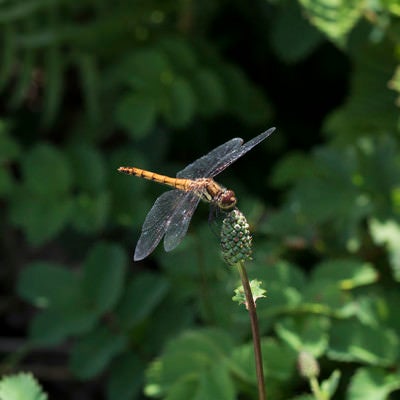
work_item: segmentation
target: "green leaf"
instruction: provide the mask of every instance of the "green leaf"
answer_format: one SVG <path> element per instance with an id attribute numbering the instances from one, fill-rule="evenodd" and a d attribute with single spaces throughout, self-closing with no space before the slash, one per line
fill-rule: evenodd
<path id="1" fill-rule="evenodd" d="M 261 344 L 263 359 L 264 371 L 267 379 L 275 379 L 283 382 L 287 380 L 292 376 L 297 360 L 297 353 L 287 345 L 280 343 L 275 339 L 269 338 L 267 339 L 263 339 Z M 232 354 L 232 363 L 231 367 L 234 373 L 238 375 L 243 380 L 256 385 L 256 375 L 254 357 L 254 348 L 252 344 L 248 343 L 235 348 Z"/>
<path id="2" fill-rule="evenodd" d="M 18 295 L 38 307 L 46 308 L 50 307 L 55 308 L 62 308 L 68 306 L 73 298 L 77 298 L 80 291 L 80 278 L 70 270 L 64 267 L 58 265 L 45 262 L 36 262 L 30 264 L 23 269 L 19 277 L 17 289 Z"/>
<path id="3" fill-rule="evenodd" d="M 379 366 L 388 366 L 394 363 L 398 354 L 398 338 L 392 331 L 381 326 L 367 326 L 353 320 L 341 320 L 332 324 L 331 333 L 330 348 L 328 352 L 330 358 L 343 361 L 352 362 L 361 362 Z"/>
<path id="4" fill-rule="evenodd" d="M 47 198 L 28 192 L 22 187 L 12 193 L 12 198 L 10 210 L 10 219 L 15 225 L 22 228 L 29 242 L 33 246 L 37 246 L 41 245 L 55 236 L 64 228 L 70 216 L 72 208 L 72 201 L 68 198 L 61 198 L 56 201 L 51 198 Z"/>
<path id="5" fill-rule="evenodd" d="M 322 381 L 320 385 L 323 392 L 327 394 L 328 399 L 332 398 L 336 391 L 339 384 L 339 381 L 341 376 L 341 372 L 338 370 L 334 370 L 330 376 L 326 379 Z"/>
<path id="6" fill-rule="evenodd" d="M 287 185 L 294 184 L 300 179 L 306 176 L 311 176 L 313 169 L 313 163 L 310 159 L 308 155 L 298 152 L 291 152 L 284 157 L 275 167 L 272 175 L 271 180 L 272 185 L 278 188 L 283 188 Z"/>
<path id="7" fill-rule="evenodd" d="M 170 64 L 179 72 L 187 73 L 193 71 L 195 68 L 197 63 L 196 56 L 190 43 L 183 37 L 176 36 L 178 37 L 162 37 L 158 45 L 167 56 Z"/>
<path id="8" fill-rule="evenodd" d="M 353 400 L 386 400 L 391 392 L 400 389 L 400 375 L 397 373 L 391 373 L 379 368 L 359 368 L 352 378 L 348 392 L 348 399 Z"/>
<path id="9" fill-rule="evenodd" d="M 228 400 L 232 400 L 236 399 L 236 391 L 231 377 L 230 376 L 226 363 L 222 361 L 215 363 L 202 373 L 199 379 L 199 384 L 195 394 L 191 398 L 195 400 L 207 400 L 211 399 Z"/>
<path id="10" fill-rule="evenodd" d="M 371 218 L 369 222 L 369 230 L 371 234 L 373 240 L 376 244 L 384 246 L 387 250 L 389 254 L 389 258 L 393 273 L 393 277 L 396 281 L 400 282 L 400 249 L 399 245 L 400 241 L 400 225 L 394 220 L 389 220 L 382 222 L 375 218 Z"/>
<path id="11" fill-rule="evenodd" d="M 299 0 L 301 5 L 303 6 L 311 23 L 313 24 L 324 33 L 336 44 L 341 47 L 345 45 L 347 36 L 361 17 L 364 9 L 364 4 L 362 0 L 341 0 L 337 1 L 327 0 Z"/>
<path id="12" fill-rule="evenodd" d="M 287 343 L 293 349 L 298 352 L 302 351 L 306 351 L 317 357 L 321 356 L 326 350 L 328 346 L 328 330 L 330 327 L 330 321 L 325 317 L 310 316 L 300 321 L 296 321 L 292 318 L 287 318 L 276 325 L 276 331 L 279 337 Z"/>
<path id="13" fill-rule="evenodd" d="M 119 305 L 116 311 L 123 325 L 129 328 L 151 316 L 157 306 L 164 300 L 169 288 L 169 283 L 163 276 L 152 273 L 142 273 L 134 278 L 129 284 Z"/>
<path id="14" fill-rule="evenodd" d="M 292 63 L 301 61 L 309 55 L 323 40 L 323 36 L 319 33 L 317 29 L 313 28 L 304 17 L 297 2 L 286 2 L 279 7 L 273 23 L 270 39 L 275 52 L 280 58 L 287 63 Z"/>
<path id="15" fill-rule="evenodd" d="M 121 295 L 124 284 L 127 264 L 127 260 L 126 255 L 120 246 L 106 243 L 100 243 L 91 250 L 84 264 L 83 277 L 83 284 L 82 288 L 84 295 L 89 302 L 92 308 L 99 314 L 106 312 L 113 308 Z"/>
<path id="16" fill-rule="evenodd" d="M 1 378 L 0 383 L 0 400 L 47 400 L 47 394 L 44 393 L 40 385 L 31 373 L 21 373 L 23 372 L 13 375 L 6 375 Z"/>
<path id="17" fill-rule="evenodd" d="M 22 161 L 22 171 L 26 188 L 34 194 L 47 199 L 67 193 L 71 187 L 72 181 L 70 166 L 64 154 L 55 147 L 51 145 L 39 142 L 36 146 L 34 146 Z"/>
<path id="18" fill-rule="evenodd" d="M 116 358 L 113 364 L 107 384 L 107 395 L 109 400 L 130 400 L 137 397 L 142 389 L 143 379 L 143 373 L 145 366 L 142 360 L 136 354 L 130 353 L 126 353 Z"/>
<path id="19" fill-rule="evenodd" d="M 139 93 L 135 93 L 124 97 L 118 104 L 116 112 L 116 119 L 119 124 L 128 131 L 129 134 L 134 138 L 141 138 L 147 135 L 153 128 L 156 122 L 157 112 L 157 106 L 155 101 L 147 96 Z"/>
<path id="20" fill-rule="evenodd" d="M 396 66 L 397 61 L 391 49 L 393 44 L 385 41 L 378 45 L 358 46 L 357 51 L 352 52 L 353 58 L 350 88 L 350 94 L 347 101 L 339 108 L 331 113 L 324 122 L 323 130 L 337 142 L 346 143 L 353 143 L 355 138 L 359 138 L 368 135 L 374 136 L 397 131 L 398 119 L 398 110 L 395 103 L 397 95 L 387 87 Z"/>
<path id="21" fill-rule="evenodd" d="M 70 367 L 75 376 L 81 379 L 87 379 L 92 378 L 102 372 L 116 355 L 120 354 L 126 345 L 126 338 L 110 331 L 107 327 L 100 326 L 93 330 L 79 340 L 73 347 L 70 359 Z"/>
<path id="22" fill-rule="evenodd" d="M 71 218 L 72 218 L 71 222 L 78 231 L 86 233 L 95 233 L 102 229 L 106 224 L 109 211 L 111 205 L 110 192 L 101 192 L 96 194 L 91 195 L 87 193 L 82 193 L 77 195 L 74 203 L 74 207 Z"/>
<path id="23" fill-rule="evenodd" d="M 70 336 L 85 333 L 93 329 L 99 317 L 89 309 L 88 311 L 86 304 L 77 302 L 72 299 L 69 308 L 63 309 L 50 309 L 42 311 L 34 316 L 33 320 L 29 328 L 29 337 L 33 344 L 39 346 L 52 346 L 59 345 Z"/>
<path id="24" fill-rule="evenodd" d="M 136 51 L 128 58 L 124 67 L 125 77 L 132 88 L 146 93 L 151 97 L 160 93 L 161 86 L 172 76 L 172 71 L 168 60 L 164 53 L 158 49 L 144 48 Z"/>
<path id="25" fill-rule="evenodd" d="M 315 268 L 312 277 L 313 280 L 317 285 L 318 281 L 321 285 L 325 282 L 336 282 L 342 289 L 347 290 L 353 289 L 357 287 L 370 284 L 376 282 L 378 278 L 378 274 L 371 264 L 361 262 L 356 260 L 346 259 L 336 259 L 334 260 L 328 260 L 321 263 Z"/>
<path id="26" fill-rule="evenodd" d="M 252 294 L 252 295 L 254 302 L 256 302 L 258 298 L 262 298 L 265 297 L 266 290 L 261 288 L 261 286 L 262 282 L 257 280 L 252 280 L 250 283 L 250 287 Z M 232 297 L 232 300 L 237 302 L 240 304 L 247 304 L 247 303 L 243 286 L 240 286 L 234 290 L 236 295 Z"/>
<path id="27" fill-rule="evenodd" d="M 147 383 L 145 389 L 145 393 L 154 392 L 163 393 L 167 391 L 171 398 L 175 398 L 175 393 L 188 393 L 189 389 L 196 391 L 205 374 L 216 364 L 223 363 L 228 355 L 232 352 L 233 346 L 230 337 L 221 331 L 213 330 L 205 330 L 201 331 L 190 331 L 186 332 L 178 338 L 169 342 L 162 356 L 157 362 L 153 363 L 147 374 Z M 230 383 L 226 383 L 226 375 L 222 383 L 227 389 Z M 185 385 L 189 381 L 195 382 L 195 384 Z M 171 390 L 174 396 L 169 392 Z"/>

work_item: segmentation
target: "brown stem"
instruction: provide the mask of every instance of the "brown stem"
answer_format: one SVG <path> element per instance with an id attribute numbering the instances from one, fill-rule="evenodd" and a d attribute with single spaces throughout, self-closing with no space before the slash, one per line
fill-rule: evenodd
<path id="1" fill-rule="evenodd" d="M 261 348 L 258 321 L 256 310 L 256 306 L 253 297 L 249 281 L 245 267 L 243 261 L 242 261 L 237 264 L 245 294 L 246 300 L 246 306 L 249 312 L 251 324 L 253 342 L 255 358 L 256 371 L 258 386 L 259 400 L 266 400 L 266 393 L 265 389 Z"/>

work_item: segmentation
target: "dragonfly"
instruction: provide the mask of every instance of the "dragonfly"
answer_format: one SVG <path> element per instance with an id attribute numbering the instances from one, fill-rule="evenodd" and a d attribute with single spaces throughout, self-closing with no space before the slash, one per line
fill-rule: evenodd
<path id="1" fill-rule="evenodd" d="M 190 222 L 196 208 L 201 200 L 210 203 L 214 208 L 228 212 L 236 207 L 237 199 L 234 191 L 230 190 L 215 182 L 213 178 L 273 133 L 276 128 L 273 127 L 244 143 L 242 138 L 234 138 L 219 146 L 187 166 L 176 174 L 176 178 L 163 175 L 135 167 L 123 166 L 119 167 L 118 171 L 163 184 L 175 188 L 164 193 L 158 197 L 145 219 L 139 239 L 134 252 L 134 261 L 142 260 L 152 253 L 164 236 L 164 249 L 168 252 L 176 248 L 186 235 Z"/>

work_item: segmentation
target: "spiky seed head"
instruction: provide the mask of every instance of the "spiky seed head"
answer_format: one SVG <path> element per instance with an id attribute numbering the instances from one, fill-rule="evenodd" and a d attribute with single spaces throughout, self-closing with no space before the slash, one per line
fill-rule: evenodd
<path id="1" fill-rule="evenodd" d="M 247 221 L 244 215 L 236 208 L 227 214 L 223 221 L 221 232 L 221 242 L 222 254 L 225 262 L 230 265 L 234 265 L 241 261 L 243 261 L 251 259 L 252 249 L 252 239 Z"/>

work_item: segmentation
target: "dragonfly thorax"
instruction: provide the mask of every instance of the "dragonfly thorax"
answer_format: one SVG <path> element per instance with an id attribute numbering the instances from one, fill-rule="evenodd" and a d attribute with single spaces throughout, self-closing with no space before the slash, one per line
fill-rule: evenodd
<path id="1" fill-rule="evenodd" d="M 210 203 L 214 204 L 223 210 L 229 211 L 235 207 L 237 200 L 235 194 L 232 190 L 224 188 L 224 187 L 216 182 L 211 178 L 199 178 L 188 182 L 186 190 L 192 190 L 203 200 Z"/>

